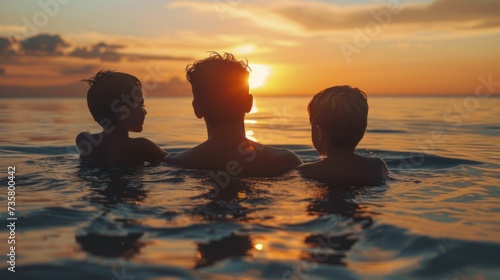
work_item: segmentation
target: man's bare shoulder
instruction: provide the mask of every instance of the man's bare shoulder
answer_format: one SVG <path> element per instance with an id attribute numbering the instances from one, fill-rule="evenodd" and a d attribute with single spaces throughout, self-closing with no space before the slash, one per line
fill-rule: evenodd
<path id="1" fill-rule="evenodd" d="M 292 151 L 288 149 L 271 147 L 262 145 L 263 147 L 256 155 L 255 159 L 255 164 L 259 166 L 264 166 L 271 171 L 272 169 L 276 173 L 282 173 L 290 170 L 295 168 L 303 163 L 299 156 Z"/>
<path id="2" fill-rule="evenodd" d="M 204 142 L 194 147 L 178 153 L 171 153 L 166 156 L 163 160 L 165 162 L 183 167 L 184 166 L 188 166 L 186 167 L 201 165 L 201 161 L 207 157 L 207 150 L 205 147 Z"/>
<path id="3" fill-rule="evenodd" d="M 317 168 L 317 166 L 319 162 L 307 162 L 295 168 L 296 170 L 304 172 L 308 172 Z"/>
<path id="4" fill-rule="evenodd" d="M 299 165 L 303 163 L 299 156 L 294 152 L 288 149 L 284 148 L 276 148 L 268 146 L 264 146 L 266 147 L 264 151 L 268 152 L 270 156 L 275 156 L 277 160 L 282 160 L 295 164 Z"/>

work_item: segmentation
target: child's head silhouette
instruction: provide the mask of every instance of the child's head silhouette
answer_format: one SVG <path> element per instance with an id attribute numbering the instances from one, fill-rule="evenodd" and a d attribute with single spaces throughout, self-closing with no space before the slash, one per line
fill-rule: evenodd
<path id="1" fill-rule="evenodd" d="M 308 105 L 308 110 L 310 117 L 313 143 L 315 147 L 321 154 L 325 154 L 327 146 L 354 149 L 363 137 L 367 126 L 368 107 L 366 94 L 357 88 L 353 88 L 349 86 L 335 86 L 324 90 L 315 95 Z"/>
<path id="2" fill-rule="evenodd" d="M 111 125 L 117 126 L 116 128 L 127 131 L 137 132 L 141 132 L 146 113 L 144 107 L 144 100 L 142 92 L 141 83 L 135 76 L 125 73 L 117 72 L 110 70 L 101 70 L 94 76 L 83 81 L 87 82 L 89 86 L 87 94 L 87 101 L 88 107 L 95 121 L 99 123 L 105 129 Z"/>

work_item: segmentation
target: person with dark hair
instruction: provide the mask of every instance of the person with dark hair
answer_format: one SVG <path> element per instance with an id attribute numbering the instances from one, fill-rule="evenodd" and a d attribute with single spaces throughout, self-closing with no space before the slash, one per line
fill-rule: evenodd
<path id="1" fill-rule="evenodd" d="M 76 144 L 80 152 L 80 157 L 84 162 L 104 166 L 131 166 L 150 162 L 161 161 L 168 153 L 146 138 L 129 138 L 129 132 L 142 132 L 143 124 L 147 113 L 144 107 L 144 101 L 141 82 L 136 77 L 129 74 L 107 70 L 101 70 L 94 76 L 85 80 L 89 85 L 87 93 L 87 104 L 93 118 L 103 129 L 102 133 L 92 134 L 83 131 L 76 138 Z"/>
<path id="2" fill-rule="evenodd" d="M 357 88 L 353 88 L 349 86 L 335 86 L 324 90 L 315 95 L 308 105 L 308 111 L 310 118 L 312 141 L 314 146 L 323 158 L 321 161 L 303 164 L 297 168 L 305 177 L 328 183 L 350 184 L 374 184 L 382 182 L 388 177 L 388 168 L 382 159 L 374 157 L 364 157 L 355 153 L 355 148 L 364 136 L 367 125 L 368 107 L 366 94 Z"/>
<path id="3" fill-rule="evenodd" d="M 215 171 L 225 171 L 232 176 L 272 176 L 291 170 L 302 163 L 301 159 L 290 150 L 274 148 L 257 143 L 246 138 L 244 123 L 245 114 L 251 111 L 253 103 L 253 97 L 249 92 L 249 85 L 248 81 L 250 69 L 246 61 L 237 60 L 232 54 L 226 53 L 222 55 L 213 51 L 207 58 L 195 62 L 186 67 L 186 78 L 191 83 L 193 96 L 192 104 L 196 117 L 204 119 L 207 129 L 208 139 L 200 145 L 178 154 L 171 154 L 165 158 L 166 162 L 185 168 L 210 170 Z"/>

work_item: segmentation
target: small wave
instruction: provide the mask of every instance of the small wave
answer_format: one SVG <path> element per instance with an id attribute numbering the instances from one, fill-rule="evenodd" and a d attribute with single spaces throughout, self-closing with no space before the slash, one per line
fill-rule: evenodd
<path id="1" fill-rule="evenodd" d="M 459 158 L 454 158 L 435 155 L 422 153 L 394 152 L 393 151 L 391 156 L 390 153 L 386 151 L 374 152 L 383 158 L 388 166 L 388 167 L 392 168 L 405 169 L 444 169 L 464 165 L 479 165 L 484 163 L 482 162 Z"/>
<path id="2" fill-rule="evenodd" d="M 500 130 L 500 126 L 485 126 L 484 128 L 486 129 L 493 130 Z"/>
<path id="3" fill-rule="evenodd" d="M 56 155 L 75 154 L 79 154 L 78 150 L 76 146 L 38 146 L 40 147 L 34 146 L 0 146 L 0 154 L 12 155 L 19 154 L 23 155 L 27 154 L 46 155 Z"/>
<path id="4" fill-rule="evenodd" d="M 24 229 L 35 229 L 51 227 L 64 226 L 68 226 L 72 225 L 88 220 L 94 213 L 90 211 L 77 210 L 73 208 L 61 207 L 46 207 L 41 209 L 31 210 L 25 214 L 23 213 L 20 219 Z"/>
<path id="5" fill-rule="evenodd" d="M 125 262 L 120 264 L 116 262 L 99 259 L 99 261 L 93 260 L 62 260 L 62 259 L 50 264 L 24 264 L 21 268 L 16 270 L 16 276 L 19 278 L 11 278 L 13 274 L 5 269 L 0 270 L 0 279 L 33 279 L 42 280 L 65 279 L 83 280 L 94 279 L 158 279 L 162 278 L 175 279 L 208 279 L 206 280 L 218 279 L 205 273 L 196 271 L 190 271 L 187 269 L 173 266 L 166 264 L 159 265 Z"/>
<path id="6" fill-rule="evenodd" d="M 500 256 L 500 246 L 496 243 L 462 240 L 447 238 L 439 238 L 410 233 L 409 230 L 386 224 L 380 224 L 367 230 L 358 245 L 360 250 L 356 251 L 349 257 L 357 263 L 369 263 L 373 261 L 370 252 L 392 252 L 389 254 L 385 254 L 384 258 L 379 257 L 376 261 L 390 262 L 396 260 L 409 260 L 407 261 L 394 262 L 395 266 L 400 265 L 392 270 L 401 273 L 406 269 L 413 269 L 412 273 L 414 277 L 427 279 L 430 278 L 441 277 L 445 278 L 451 274 L 465 274 L 464 268 L 471 267 L 481 267 L 493 270 L 497 270 L 497 261 Z M 416 265 L 421 267 L 417 269 L 407 266 L 414 266 Z"/>

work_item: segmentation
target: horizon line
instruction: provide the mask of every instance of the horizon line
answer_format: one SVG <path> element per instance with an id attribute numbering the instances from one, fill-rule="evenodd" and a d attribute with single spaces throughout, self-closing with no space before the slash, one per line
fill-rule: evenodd
<path id="1" fill-rule="evenodd" d="M 366 96 L 373 97 L 446 97 L 465 97 L 475 95 L 474 93 L 465 93 L 457 94 L 453 93 L 447 94 L 417 93 L 413 94 L 402 94 L 380 93 L 371 93 Z M 0 95 L 0 99 L 33 98 L 63 98 L 70 99 L 85 98 L 85 95 L 79 96 L 72 95 L 68 96 L 62 95 L 49 95 L 43 96 L 34 94 L 36 95 L 22 95 L 18 96 L 12 95 L 6 95 L 4 96 Z M 288 97 L 286 98 L 295 97 L 311 97 L 315 94 L 252 94 L 256 97 L 273 98 Z M 191 94 L 189 95 L 151 96 L 145 95 L 148 98 L 154 99 L 163 98 L 190 98 L 193 96 Z M 487 97 L 500 97 L 500 93 L 492 93 Z"/>

